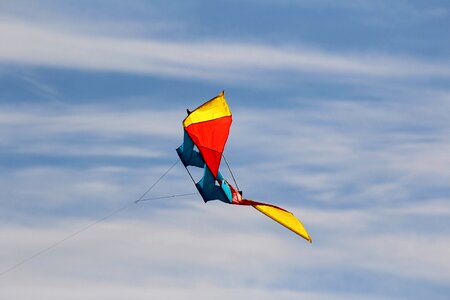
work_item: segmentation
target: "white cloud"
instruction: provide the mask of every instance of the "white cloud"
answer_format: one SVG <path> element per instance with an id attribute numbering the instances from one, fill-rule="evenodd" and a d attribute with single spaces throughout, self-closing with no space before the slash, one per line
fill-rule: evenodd
<path id="1" fill-rule="evenodd" d="M 169 112 L 161 110 L 151 110 L 119 111 L 104 107 L 99 108 L 94 106 L 79 107 L 75 106 L 68 111 L 60 110 L 54 110 L 50 107 L 41 108 L 37 107 L 25 112 L 11 111 L 7 108 L 2 111 L 0 117 L 0 124 L 6 127 L 9 126 L 18 131 L 22 129 L 41 131 L 41 133 L 53 134 L 84 133 L 89 134 L 112 135 L 137 134 L 147 135 L 174 136 L 176 128 L 179 129 L 183 116 L 182 112 Z M 22 136 L 19 131 L 18 136 Z"/>
<path id="2" fill-rule="evenodd" d="M 366 278 L 366 274 L 376 274 L 406 285 L 420 281 L 430 290 L 435 285 L 448 288 L 450 264 L 447 253 L 450 243 L 447 232 L 450 210 L 446 193 L 450 179 L 449 100 L 448 91 L 424 93 L 422 87 L 398 87 L 390 79 L 420 77 L 449 77 L 448 62 L 426 61 L 404 56 L 345 52 L 338 53 L 295 45 L 276 46 L 210 40 L 189 42 L 113 36 L 105 29 L 87 33 L 88 23 L 74 29 L 69 25 L 58 29 L 46 23 L 3 19 L 0 23 L 0 59 L 3 63 L 136 73 L 225 81 L 257 80 L 287 71 L 291 74 L 343 75 L 338 77 L 368 78 L 380 102 L 373 101 L 293 98 L 289 109 L 256 107 L 245 109 L 237 105 L 234 124 L 227 148 L 235 173 L 249 196 L 286 207 L 301 219 L 312 235 L 314 243 L 310 245 L 251 208 L 228 206 L 220 202 L 203 204 L 199 196 L 141 203 L 73 238 L 0 278 L 2 294 L 17 300 L 28 299 L 208 299 L 250 298 L 263 299 L 371 299 L 386 299 L 387 293 L 373 284 L 371 298 L 365 294 L 328 292 L 322 281 L 323 274 L 335 273 Z M 15 161 L 5 164 L 2 178 L 0 271 L 50 245 L 139 197 L 145 188 L 163 173 L 176 156 L 172 148 L 181 143 L 181 123 L 185 111 L 172 112 L 164 109 L 119 110 L 113 106 L 33 104 L 25 106 L 0 106 L 0 150 L 6 162 L 10 157 Z M 180 164 L 148 197 L 195 191 Z M 50 100 L 60 97 L 57 89 L 43 84 L 28 74 L 23 77 L 37 93 Z M 128 158 L 146 162 L 145 166 L 127 164 Z M 49 162 L 44 159 L 64 159 L 63 164 Z M 21 157 L 33 157 L 30 161 L 21 161 Z"/>
<path id="3" fill-rule="evenodd" d="M 419 94 L 417 99 L 411 99 L 401 105 L 395 102 L 382 104 L 371 102 L 345 101 L 331 102 L 326 100 L 309 103 L 307 107 L 293 105 L 290 111 L 279 109 L 238 110 L 226 150 L 236 174 L 248 196 L 257 198 L 274 196 L 265 188 L 268 183 L 290 187 L 292 194 L 285 195 L 289 199 L 301 192 L 302 201 L 313 203 L 317 201 L 338 205 L 361 203 L 375 205 L 419 200 L 423 196 L 414 196 L 427 189 L 445 188 L 450 177 L 448 153 L 450 142 L 446 111 L 450 110 L 447 95 L 436 96 L 431 103 L 421 103 Z M 113 156 L 121 158 L 158 158 L 175 157 L 172 149 L 181 143 L 181 129 L 180 120 L 184 117 L 183 112 L 175 113 L 165 110 L 141 110 L 117 111 L 114 107 L 92 106 L 68 106 L 55 108 L 45 105 L 41 107 L 30 107 L 25 110 L 8 107 L 0 109 L 0 130 L 4 152 L 17 154 L 46 155 L 50 157 L 86 157 Z M 261 124 L 269 116 L 274 122 Z M 131 136 L 135 137 L 132 143 L 127 139 Z M 438 105 L 440 110 L 430 109 Z M 239 163 L 243 158 L 246 163 Z M 97 141 L 93 144 L 92 137 Z"/>
<path id="4" fill-rule="evenodd" d="M 181 121 L 184 116 L 182 112 L 176 113 L 164 110 L 115 110 L 110 107 L 80 106 L 58 106 L 44 105 L 44 107 L 35 106 L 24 109 L 5 107 L 0 108 L 0 132 L 2 136 L 1 145 L 11 153 L 34 154 L 41 154 L 53 156 L 101 156 L 143 157 L 153 158 L 166 156 L 166 148 L 160 145 L 166 141 L 173 140 L 172 148 L 182 141 Z M 98 139 L 98 143 L 92 143 L 92 138 Z"/>
<path id="5" fill-rule="evenodd" d="M 280 71 L 307 73 L 334 74 L 386 77 L 435 76 L 449 76 L 448 66 L 443 62 L 429 63 L 406 57 L 348 53 L 332 53 L 292 45 L 279 47 L 229 42 L 206 41 L 200 42 L 170 42 L 150 39 L 144 40 L 120 38 L 63 32 L 40 25 L 20 21 L 2 20 L 0 24 L 0 38 L 2 45 L 0 52 L 0 60 L 6 63 L 25 64 L 93 70 L 126 72 L 208 80 L 257 80 L 258 76 L 266 77 L 268 73 Z"/>
<path id="6" fill-rule="evenodd" d="M 450 262 L 445 255 L 450 242 L 447 237 L 434 234 L 422 235 L 407 231 L 400 234 L 387 233 L 383 230 L 373 233 L 374 228 L 393 225 L 392 211 L 336 210 L 302 209 L 303 213 L 310 219 L 309 227 L 318 235 L 312 246 L 249 208 L 230 206 L 219 203 L 204 204 L 193 202 L 190 206 L 165 209 L 146 206 L 133 207 L 132 211 L 147 210 L 150 214 L 145 218 L 123 218 L 117 216 L 98 225 L 1 277 L 1 283 L 15 299 L 25 299 L 32 291 L 44 299 L 58 299 L 62 293 L 75 297 L 103 299 L 113 295 L 106 291 L 115 291 L 116 297 L 133 295 L 138 298 L 158 295 L 170 299 L 182 293 L 186 299 L 209 299 L 221 291 L 232 294 L 239 292 L 252 297 L 260 295 L 255 291 L 264 291 L 264 297 L 283 295 L 289 299 L 305 295 L 314 299 L 357 299 L 363 295 L 319 292 L 322 283 L 315 281 L 307 286 L 301 285 L 287 289 L 282 283 L 287 278 L 296 282 L 302 282 L 321 270 L 344 270 L 348 272 L 378 272 L 387 276 L 397 276 L 441 283 L 450 281 Z M 4 244 L 0 261 L 2 268 L 33 254 L 91 222 L 86 219 L 42 219 L 39 225 L 20 225 L 3 222 L 0 231 Z M 408 217 L 399 210 L 394 210 L 397 217 Z M 18 279 L 24 289 L 17 288 Z"/>
<path id="7" fill-rule="evenodd" d="M 380 298 L 375 296 L 355 295 L 348 293 L 341 294 L 335 293 L 306 292 L 277 289 L 246 287 L 237 288 L 216 286 L 208 282 L 200 283 L 187 287 L 176 287 L 172 286 L 166 287 L 156 286 L 151 283 L 144 285 L 133 285 L 117 284 L 113 286 L 89 282 L 77 284 L 64 282 L 58 282 L 58 288 L 50 285 L 30 286 L 26 289 L 13 285 L 4 289 L 4 292 L 9 295 L 14 295 L 16 300 L 28 299 L 31 297 L 36 300 L 45 299 L 51 300 L 63 298 L 69 300 L 85 299 L 106 300 L 118 300 L 126 298 L 130 298 L 138 300 L 143 299 L 161 299 L 165 300 L 178 299 L 215 299 L 219 300 L 236 299 L 253 299 L 266 300 L 280 298 L 288 300 L 293 299 L 327 300 L 362 299 L 370 300 L 381 299 L 387 299 L 384 297 Z M 40 295 L 37 299 L 35 295 Z"/>
<path id="8" fill-rule="evenodd" d="M 246 166 L 234 166 L 235 172 L 254 191 L 262 191 L 259 196 L 264 196 L 267 184 L 281 184 L 297 191 L 297 195 L 306 196 L 300 191 L 307 191 L 307 199 L 301 201 L 323 201 L 330 204 L 337 205 L 364 203 L 364 205 L 377 205 L 407 201 L 416 201 L 424 191 L 449 189 L 447 183 L 450 178 L 450 162 L 448 154 L 450 145 L 448 114 L 450 107 L 447 95 L 435 96 L 425 103 L 421 100 L 423 96 L 419 94 L 409 100 L 388 102 L 342 101 L 303 101 L 305 105 L 293 106 L 290 110 L 276 109 L 241 110 L 235 124 L 239 129 L 232 132 L 228 149 L 236 149 L 235 156 L 239 157 L 251 149 L 252 155 L 246 157 Z M 260 122 L 270 118 L 270 122 Z"/>
<path id="9" fill-rule="evenodd" d="M 30 147 L 21 147 L 15 150 L 16 153 L 40 155 L 65 156 L 97 156 L 101 157 L 108 156 L 131 157 L 154 158 L 166 156 L 165 153 L 152 150 L 144 149 L 140 147 L 113 145 L 104 145 L 100 146 L 92 145 L 62 145 L 57 143 L 53 144 L 45 143 L 37 143 Z"/>
<path id="10" fill-rule="evenodd" d="M 62 292 L 76 297 L 101 299 L 112 296 L 88 284 L 92 281 L 117 295 L 134 295 L 138 298 L 160 293 L 161 297 L 177 297 L 179 293 L 196 298 L 201 289 L 205 298 L 213 297 L 221 291 L 232 295 L 236 291 L 252 297 L 267 286 L 281 285 L 279 290 L 269 290 L 263 295 L 293 297 L 306 296 L 319 299 L 359 299 L 361 295 L 333 295 L 318 292 L 321 283 L 313 279 L 308 291 L 292 288 L 287 291 L 281 282 L 288 276 L 301 283 L 310 275 L 330 270 L 354 274 L 364 272 L 443 285 L 450 280 L 450 262 L 444 254 L 450 243 L 445 233 L 449 212 L 446 197 L 416 193 L 437 186 L 445 189 L 450 175 L 447 168 L 448 132 L 447 112 L 449 108 L 448 95 L 440 93 L 427 103 L 420 102 L 421 95 L 404 102 L 385 103 L 349 101 L 310 101 L 306 107 L 293 105 L 290 110 L 260 108 L 251 111 L 237 107 L 234 128 L 227 149 L 234 160 L 244 159 L 244 163 L 235 165 L 235 172 L 245 183 L 246 193 L 289 209 L 301 219 L 312 235 L 314 243 L 310 245 L 251 208 L 227 206 L 222 203 L 203 204 L 199 197 L 141 204 L 95 227 L 8 274 L 3 284 L 23 283 L 27 289 L 10 288 L 8 292 L 16 299 L 27 298 L 32 291 L 47 299 L 57 299 Z M 28 256 L 138 197 L 142 191 L 168 168 L 163 161 L 149 168 L 116 165 L 112 163 L 79 166 L 75 163 L 64 166 L 19 166 L 0 181 L 3 193 L 2 212 L 6 217 L 0 231 L 6 246 L 2 248 L 0 264 L 5 267 Z M 160 148 L 149 148 L 146 138 L 159 141 L 167 148 L 167 137 L 181 143 L 180 124 L 184 112 L 174 114 L 167 110 L 121 111 L 100 106 L 45 106 L 25 108 L 1 107 L 0 128 L 4 143 L 12 153 L 45 153 L 50 156 L 64 155 L 65 149 L 74 148 L 68 156 L 83 152 L 87 157 L 102 154 L 135 157 L 160 157 Z M 194 189 L 180 164 L 153 192 L 151 196 L 190 192 Z M 272 197 L 269 185 L 288 187 L 281 196 Z M 135 135 L 140 142 L 125 147 L 122 138 Z M 84 135 L 98 137 L 92 145 L 83 144 Z M 309 190 L 310 199 L 299 198 L 301 190 Z M 65 138 L 72 135 L 78 138 L 65 145 Z M 277 122 L 260 123 L 269 117 Z M 199 284 L 207 282 L 209 289 Z M 52 289 L 56 282 L 60 289 Z"/>

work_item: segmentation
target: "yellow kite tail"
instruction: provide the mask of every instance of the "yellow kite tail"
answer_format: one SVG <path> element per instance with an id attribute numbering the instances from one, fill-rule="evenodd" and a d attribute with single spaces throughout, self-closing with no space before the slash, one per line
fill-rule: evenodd
<path id="1" fill-rule="evenodd" d="M 313 242 L 307 231 L 301 222 L 290 212 L 280 208 L 274 206 L 263 204 L 254 204 L 253 207 L 270 218 L 284 226 L 302 237 L 311 243 Z"/>

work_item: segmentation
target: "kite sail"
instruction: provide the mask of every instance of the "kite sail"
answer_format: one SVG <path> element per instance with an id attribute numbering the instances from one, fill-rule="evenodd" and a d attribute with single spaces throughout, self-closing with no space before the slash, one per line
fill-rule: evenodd
<path id="1" fill-rule="evenodd" d="M 293 214 L 286 210 L 276 206 L 242 198 L 242 193 L 229 183 L 222 175 L 219 170 L 225 146 L 229 133 L 232 121 L 232 115 L 223 92 L 191 112 L 188 109 L 188 116 L 183 120 L 184 134 L 183 144 L 179 147 L 176 150 L 181 160 L 195 184 L 204 201 L 219 200 L 228 204 L 252 206 L 259 211 L 302 237 L 308 241 L 312 242 L 311 238 L 303 225 Z M 197 183 L 193 178 L 189 171 L 188 166 L 203 168 L 203 176 Z"/>

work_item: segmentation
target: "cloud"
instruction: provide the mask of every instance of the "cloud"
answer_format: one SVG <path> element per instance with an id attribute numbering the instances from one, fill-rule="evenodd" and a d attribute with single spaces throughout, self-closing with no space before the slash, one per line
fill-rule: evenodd
<path id="1" fill-rule="evenodd" d="M 361 299 L 362 295 L 353 295 L 348 293 L 343 295 L 335 293 L 306 292 L 285 290 L 277 290 L 251 287 L 243 288 L 223 287 L 211 285 L 209 282 L 199 283 L 192 287 L 167 287 L 155 286 L 150 283 L 145 285 L 135 286 L 131 286 L 123 284 L 117 284 L 113 286 L 89 282 L 80 284 L 83 288 L 78 288 L 73 283 L 59 282 L 58 287 L 46 286 L 33 286 L 25 290 L 13 285 L 3 289 L 9 295 L 15 295 L 15 299 L 19 300 L 33 298 L 38 300 L 43 299 L 59 299 L 63 298 L 68 300 L 81 298 L 86 299 L 104 300 L 105 299 L 112 300 L 130 297 L 137 300 L 144 299 L 153 298 L 169 300 L 174 299 L 211 299 L 224 300 L 232 298 L 259 299 L 263 300 L 272 299 L 279 297 L 286 300 L 293 299 L 330 300 L 357 299 Z M 385 299 L 372 296 L 363 296 L 366 300 Z M 41 295 L 43 298 L 36 298 L 36 295 Z"/>
<path id="2" fill-rule="evenodd" d="M 223 81 L 256 80 L 261 76 L 278 72 L 310 73 L 331 75 L 340 74 L 349 76 L 390 77 L 446 77 L 450 74 L 445 62 L 423 62 L 413 58 L 394 56 L 347 53 L 334 53 L 291 45 L 278 47 L 231 42 L 204 41 L 200 42 L 171 42 L 153 39 L 127 39 L 59 31 L 42 25 L 19 21 L 3 20 L 0 24 L 0 39 L 3 45 L 0 51 L 0 60 L 5 63 L 80 69 L 96 71 L 108 71 L 157 75 L 159 76 Z"/>
<path id="3" fill-rule="evenodd" d="M 136 200 L 177 159 L 173 149 L 181 143 L 183 110 L 175 109 L 157 81 L 151 93 L 167 97 L 159 99 L 145 95 L 124 96 L 145 98 L 138 110 L 112 100 L 102 105 L 66 104 L 57 100 L 65 97 L 66 85 L 47 78 L 55 75 L 53 68 L 90 71 L 93 79 L 97 72 L 122 72 L 121 79 L 130 74 L 198 80 L 202 82 L 245 83 L 245 89 L 235 89 L 237 97 L 229 100 L 235 117 L 226 153 L 245 196 L 285 207 L 299 217 L 313 236 L 312 246 L 252 208 L 230 206 L 219 202 L 203 203 L 198 195 L 135 204 L 0 278 L 2 293 L 14 299 L 180 299 L 224 299 L 234 298 L 279 299 L 349 299 L 424 298 L 443 299 L 448 294 L 450 277 L 448 254 L 450 160 L 449 93 L 444 83 L 450 74 L 447 61 L 435 58 L 417 58 L 397 53 L 338 51 L 290 42 L 278 45 L 230 39 L 216 40 L 205 38 L 185 39 L 195 23 L 172 23 L 178 29 L 167 28 L 167 16 L 118 21 L 110 28 L 110 14 L 118 13 L 114 4 L 95 21 L 90 14 L 98 15 L 97 5 L 81 6 L 85 13 L 70 11 L 66 3 L 49 10 L 50 2 L 29 8 L 23 4 L 22 19 L 8 17 L 3 9 L 0 25 L 0 63 L 6 67 L 0 73 L 5 82 L 24 82 L 41 101 L 15 103 L 15 88 L 0 107 L 0 134 L 1 180 L 0 271 Z M 146 196 L 153 197 L 196 191 L 180 163 Z M 379 20 L 395 21 L 399 12 L 419 21 L 448 14 L 442 10 L 427 10 L 422 14 L 407 10 L 413 6 L 395 3 L 395 12 L 381 15 Z M 271 84 L 304 80 L 300 86 L 268 95 L 253 89 L 249 82 L 265 83 L 272 78 Z M 361 19 L 374 7 L 382 13 L 387 3 L 374 4 L 364 1 L 335 4 L 325 0 L 318 5 L 340 5 L 354 10 Z M 46 68 L 43 73 L 17 72 L 12 81 L 9 69 L 32 70 L 34 66 Z M 192 83 L 166 81 L 170 88 Z M 139 11 L 144 2 L 134 2 L 134 12 Z M 158 6 L 144 9 L 158 15 Z M 150 31 L 137 27 L 154 23 Z M 173 39 L 182 30 L 185 38 Z M 110 79 L 102 73 L 100 77 L 108 84 Z"/>
<path id="4" fill-rule="evenodd" d="M 234 124 L 240 129 L 232 132 L 229 147 L 238 147 L 236 158 L 246 154 L 245 149 L 252 149 L 252 155 L 244 156 L 246 167 L 235 167 L 235 171 L 251 190 L 265 190 L 258 197 L 269 191 L 264 188 L 269 183 L 296 191 L 291 197 L 323 201 L 329 204 L 342 205 L 349 202 L 355 205 L 378 205 L 401 202 L 422 201 L 425 194 L 430 194 L 432 198 L 440 196 L 433 194 L 449 190 L 446 183 L 450 178 L 448 153 L 450 142 L 448 136 L 449 130 L 447 113 L 450 109 L 448 95 L 435 96 L 425 103 L 419 93 L 413 99 L 381 102 L 367 101 L 301 101 L 298 105 L 293 105 L 289 111 L 274 108 L 253 110 L 242 110 L 238 112 L 240 117 Z M 261 124 L 260 121 L 269 119 L 273 121 Z M 432 107 L 442 108 L 437 110 Z"/>
<path id="5" fill-rule="evenodd" d="M 4 106 L 0 109 L 0 131 L 2 135 L 2 145 L 11 152 L 33 154 L 65 155 L 96 156 L 100 155 L 121 156 L 150 157 L 163 156 L 157 142 L 168 141 L 178 139 L 181 125 L 180 121 L 184 116 L 182 112 L 178 113 L 160 109 L 134 110 L 115 110 L 110 107 L 82 106 L 53 106 L 47 104 L 41 107 L 37 106 L 31 106 L 27 109 L 20 109 Z M 92 144 L 92 138 L 101 138 L 100 143 Z M 137 148 L 136 144 L 147 144 L 146 148 Z"/>
<path id="6" fill-rule="evenodd" d="M 1 284 L 8 286 L 15 299 L 22 299 L 30 291 L 48 299 L 57 299 L 63 291 L 70 296 L 97 297 L 102 300 L 111 295 L 105 291 L 115 290 L 118 295 L 134 295 L 139 298 L 160 293 L 161 297 L 173 297 L 182 291 L 187 299 L 191 297 L 209 298 L 222 290 L 228 293 L 240 292 L 251 297 L 258 291 L 264 291 L 266 296 L 284 295 L 288 297 L 308 296 L 319 299 L 355 299 L 362 296 L 357 289 L 348 289 L 346 293 L 324 289 L 324 282 L 308 279 L 323 271 L 336 270 L 343 272 L 377 272 L 387 279 L 391 276 L 405 278 L 407 286 L 409 280 L 419 280 L 426 285 L 428 281 L 444 284 L 450 279 L 449 267 L 450 261 L 444 257 L 450 241 L 446 236 L 433 234 L 421 235 L 406 231 L 402 235 L 385 232 L 382 226 L 393 226 L 392 210 L 332 210 L 304 209 L 304 213 L 311 218 L 309 226 L 317 235 L 317 239 L 311 246 L 288 232 L 280 230 L 279 226 L 250 208 L 227 206 L 220 203 L 206 204 L 193 202 L 188 207 L 159 208 L 148 206 L 134 207 L 130 216 L 117 216 L 90 229 L 4 276 Z M 0 231 L 4 244 L 1 266 L 10 266 L 12 260 L 19 260 L 49 245 L 91 222 L 89 219 L 72 218 L 40 219 L 40 224 L 22 225 L 3 223 Z M 371 294 L 375 299 L 383 297 L 382 285 L 379 281 L 380 289 L 373 287 Z M 151 213 L 146 217 L 136 218 L 137 209 Z M 402 218 L 408 217 L 396 209 L 395 216 Z M 23 289 L 18 289 L 16 284 L 19 277 Z M 378 227 L 382 229 L 376 233 L 371 232 Z"/>
<path id="7" fill-rule="evenodd" d="M 440 110 L 431 109 L 430 103 L 423 103 L 421 94 L 404 102 L 383 103 L 362 101 L 349 101 L 309 100 L 306 106 L 304 100 L 294 100 L 290 110 L 262 108 L 249 110 L 238 106 L 235 112 L 236 116 L 226 151 L 241 187 L 248 192 L 247 196 L 262 201 L 278 198 L 276 187 L 285 189 L 284 198 L 277 201 L 286 201 L 290 205 L 324 203 L 340 206 L 349 204 L 371 206 L 419 201 L 444 197 L 450 175 L 449 171 L 450 162 L 447 154 L 449 147 L 447 116 L 444 112 L 450 109 L 447 94 L 438 94 L 433 97 L 433 107 L 439 106 Z M 131 158 L 138 162 L 131 168 L 139 172 L 144 168 L 151 168 L 152 162 L 176 159 L 172 150 L 181 142 L 180 121 L 184 116 L 183 112 L 175 113 L 167 109 L 118 110 L 111 106 L 70 105 L 60 106 L 44 105 L 40 107 L 19 108 L 5 107 L 0 109 L 0 132 L 2 136 L 2 152 L 6 155 L 20 155 L 34 157 L 35 162 L 23 168 L 34 170 L 40 157 L 52 158 L 56 163 L 58 158 L 66 158 L 66 167 L 80 170 L 65 179 L 77 182 L 77 177 L 83 178 L 83 174 L 99 167 L 123 168 Z M 49 175 L 36 175 L 33 179 L 19 172 L 15 178 L 21 182 L 42 182 L 38 178 L 59 177 L 50 173 Z M 260 124 L 268 116 L 276 122 Z M 271 189 L 266 188 L 269 183 L 275 188 Z M 50 170 L 43 168 L 44 174 Z M 48 186 L 44 181 L 40 186 Z"/>
<path id="8" fill-rule="evenodd" d="M 221 292 L 231 296 L 240 293 L 249 297 L 308 297 L 319 299 L 353 299 L 367 298 L 354 286 L 345 293 L 335 291 L 323 282 L 323 274 L 375 274 L 386 281 L 395 278 L 407 287 L 418 280 L 427 292 L 434 285 L 448 286 L 450 261 L 445 258 L 445 250 L 450 246 L 446 231 L 449 213 L 446 197 L 417 196 L 410 201 L 406 198 L 428 184 L 404 175 L 409 173 L 408 155 L 417 159 L 414 145 L 423 145 L 422 131 L 408 132 L 411 122 L 422 128 L 441 128 L 446 115 L 426 109 L 427 105 L 411 100 L 410 106 L 391 106 L 386 110 L 371 102 L 319 101 L 305 108 L 294 105 L 290 111 L 259 109 L 250 114 L 243 107 L 237 108 L 239 130 L 233 130 L 228 149 L 239 152 L 235 159 L 253 157 L 239 167 L 236 173 L 247 183 L 246 192 L 288 208 L 305 223 L 315 242 L 310 245 L 251 208 L 227 206 L 222 203 L 203 204 L 197 197 L 140 204 L 104 222 L 8 274 L 1 283 L 15 299 L 26 299 L 32 293 L 46 299 L 59 299 L 62 293 L 77 298 L 107 299 L 124 296 L 174 298 L 182 294 L 185 298 L 210 299 Z M 1 236 L 5 242 L 0 261 L 2 268 L 29 256 L 138 197 L 143 189 L 167 169 L 164 161 L 158 160 L 149 168 L 141 166 L 92 163 L 80 166 L 78 161 L 59 166 L 18 166 L 1 180 L 3 195 Z M 55 109 L 47 106 L 22 108 L 3 107 L 0 128 L 12 148 L 35 135 L 42 137 L 41 141 L 28 143 L 30 149 L 38 149 L 48 140 L 64 148 L 64 138 L 71 134 L 78 137 L 71 142 L 75 149 L 83 149 L 83 136 L 87 133 L 96 137 L 93 149 L 112 143 L 114 153 L 123 147 L 122 136 L 153 136 L 163 141 L 166 134 L 180 139 L 179 117 L 168 110 L 121 111 L 111 108 L 74 105 Z M 172 172 L 152 193 L 192 192 L 193 188 L 181 166 Z M 443 168 L 439 174 L 430 167 L 421 166 L 414 171 L 432 178 L 448 175 Z M 433 132 L 433 140 L 443 146 L 447 143 L 445 128 Z M 158 117 L 178 127 L 169 130 L 152 126 Z M 374 299 L 384 299 L 384 286 L 380 284 L 369 291 Z M 297 191 L 299 186 L 313 191 L 319 196 L 306 199 Z M 267 114 L 278 121 L 265 128 L 263 137 L 261 121 Z M 283 189 L 283 196 L 296 200 L 281 199 L 277 186 L 286 182 L 290 188 Z M 47 155 L 61 155 L 62 148 L 46 148 Z M 140 138 L 133 148 L 146 150 L 146 142 Z M 411 152 L 398 153 L 398 145 L 410 145 Z M 447 101 L 445 97 L 435 100 L 445 111 Z M 383 145 L 383 155 L 378 155 L 372 144 Z M 335 189 L 340 186 L 358 186 L 358 190 Z M 267 146 L 267 138 L 275 145 L 285 143 L 283 148 Z M 405 156 L 405 164 L 395 164 L 400 154 Z M 328 192 L 327 205 L 317 200 Z M 430 146 L 416 149 L 421 153 L 435 149 Z M 311 164 L 317 169 L 297 168 Z M 394 183 L 387 187 L 380 178 Z M 268 196 L 273 188 L 277 197 Z M 383 204 L 389 195 L 390 205 Z M 364 163 L 349 167 L 355 161 Z M 399 140 L 390 146 L 394 137 Z M 142 129 L 141 122 L 149 123 Z M 97 154 L 87 151 L 86 156 Z"/>

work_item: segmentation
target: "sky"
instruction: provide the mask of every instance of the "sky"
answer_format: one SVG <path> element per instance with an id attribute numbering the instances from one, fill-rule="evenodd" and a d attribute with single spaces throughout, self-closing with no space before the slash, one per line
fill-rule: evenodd
<path id="1" fill-rule="evenodd" d="M 314 300 L 371 299 L 447 299 L 450 292 L 450 144 L 450 6 L 448 1 L 354 1 L 310 0 L 170 1 L 5 1 L 0 2 L 0 273 L 38 254 L 0 277 L 0 299 L 97 299 L 310 299 Z M 223 91 L 234 115 L 225 155 L 246 198 L 282 206 L 298 216 L 314 239 L 312 245 L 249 207 L 237 207 L 216 201 L 205 204 L 198 195 L 147 201 L 131 205 L 101 222 L 95 223 L 139 198 L 177 159 L 175 150 L 183 141 L 182 121 L 188 108 L 193 109 Z M 179 163 L 145 197 L 156 197 L 197 192 L 183 167 Z M 92 227 L 74 236 L 70 236 L 88 226 Z"/>

